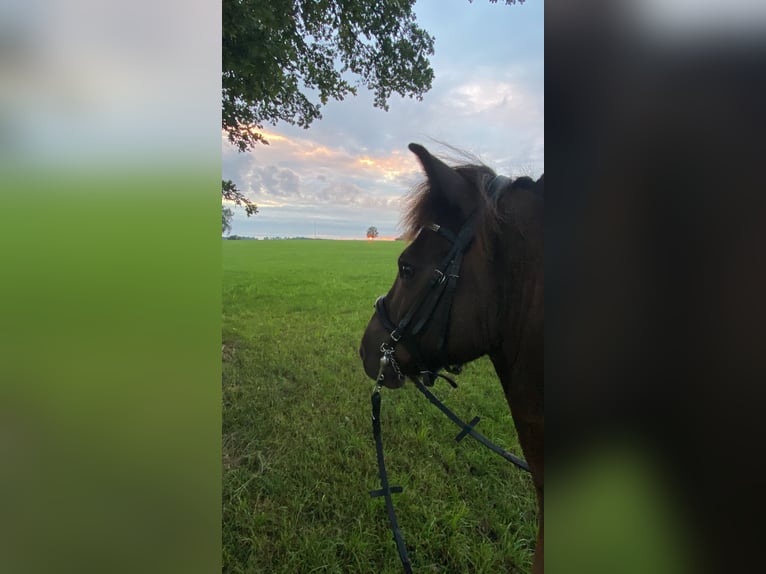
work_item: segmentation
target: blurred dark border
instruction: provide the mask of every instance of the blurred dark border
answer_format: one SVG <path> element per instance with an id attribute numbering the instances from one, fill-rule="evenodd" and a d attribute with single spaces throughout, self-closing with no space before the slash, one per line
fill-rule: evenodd
<path id="1" fill-rule="evenodd" d="M 677 571 L 732 572 L 749 570 L 759 564 L 763 434 L 766 274 L 763 267 L 766 226 L 765 152 L 766 50 L 762 25 L 728 32 L 712 28 L 673 33 L 636 22 L 630 2 L 549 2 L 546 7 L 546 257 L 547 309 L 546 368 L 547 452 L 549 479 L 547 565 L 556 563 L 557 540 L 573 535 L 586 516 L 557 515 L 556 495 L 584 463 L 604 455 L 621 461 L 626 454 L 652 469 L 654 497 L 669 509 L 657 522 L 674 525 L 668 531 Z M 609 570 L 620 562 L 602 562 L 604 550 L 595 539 L 583 562 L 591 572 Z M 579 571 L 561 555 L 562 571 Z M 614 516 L 615 525 L 634 517 Z M 636 557 L 624 555 L 625 567 Z M 635 553 L 645 551 L 638 540 Z"/>

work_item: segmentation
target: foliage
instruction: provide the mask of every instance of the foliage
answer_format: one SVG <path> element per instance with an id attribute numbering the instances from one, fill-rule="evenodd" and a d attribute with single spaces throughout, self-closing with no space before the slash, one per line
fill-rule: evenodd
<path id="1" fill-rule="evenodd" d="M 359 84 L 374 91 L 374 106 L 387 110 L 389 97 L 394 93 L 419 99 L 430 89 L 434 74 L 427 57 L 433 54 L 434 38 L 418 26 L 413 11 L 414 0 L 380 0 L 374 3 L 355 0 L 222 0 L 222 126 L 231 141 L 243 152 L 259 142 L 267 143 L 261 131 L 265 122 L 273 124 L 282 121 L 306 128 L 316 119 L 321 118 L 320 108 L 331 99 L 342 100 L 349 94 L 356 94 Z M 349 78 L 349 73 L 357 78 L 353 85 Z"/>
<path id="2" fill-rule="evenodd" d="M 231 209 L 225 206 L 222 206 L 222 234 L 226 234 L 231 231 L 232 227 L 231 226 L 231 220 L 233 216 L 233 213 Z"/>
<path id="3" fill-rule="evenodd" d="M 244 195 L 231 180 L 222 180 L 222 195 L 223 199 L 232 201 L 238 206 L 244 206 L 248 217 L 257 213 L 258 209 L 254 203 L 244 196 Z"/>
<path id="4" fill-rule="evenodd" d="M 375 226 L 370 226 L 372 227 L 369 227 L 366 234 L 367 238 L 376 238 L 379 236 L 379 232 Z"/>
<path id="5" fill-rule="evenodd" d="M 370 417 L 370 393 L 374 384 L 364 373 L 357 350 L 376 296 L 388 288 L 396 273 L 396 259 L 404 246 L 394 241 L 223 241 L 222 502 L 223 572 L 267 572 L 278 574 L 317 572 L 373 572 L 393 574 L 403 571 L 391 537 L 383 499 L 370 499 L 368 491 L 380 488 Z M 382 430 L 390 483 L 405 488 L 393 501 L 415 571 L 495 573 L 529 571 L 536 532 L 536 500 L 529 476 L 472 440 L 455 443 L 456 428 L 409 384 L 396 391 L 383 389 Z M 505 448 L 520 454 L 512 419 L 491 363 L 485 359 L 467 365 L 456 390 L 438 382 L 433 391 L 465 419 L 481 414 L 480 431 Z"/>

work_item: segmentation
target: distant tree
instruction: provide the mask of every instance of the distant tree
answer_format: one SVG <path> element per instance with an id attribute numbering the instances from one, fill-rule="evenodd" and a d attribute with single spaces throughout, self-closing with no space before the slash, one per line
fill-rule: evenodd
<path id="1" fill-rule="evenodd" d="M 367 233 L 367 238 L 371 238 L 373 239 L 378 237 L 379 233 L 376 227 L 372 226 L 368 228 Z"/>
<path id="2" fill-rule="evenodd" d="M 231 226 L 231 222 L 233 215 L 233 213 L 231 209 L 225 206 L 222 206 L 222 236 L 230 232 L 232 228 Z"/>

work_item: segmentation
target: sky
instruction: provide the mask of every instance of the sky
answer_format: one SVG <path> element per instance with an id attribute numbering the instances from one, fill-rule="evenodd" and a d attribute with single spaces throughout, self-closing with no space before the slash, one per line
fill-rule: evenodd
<path id="1" fill-rule="evenodd" d="M 255 237 L 313 237 L 331 239 L 365 239 L 368 227 L 376 226 L 382 239 L 400 236 L 401 198 L 423 178 L 417 158 L 406 148 L 410 142 L 422 143 L 432 152 L 447 157 L 456 155 L 445 144 L 473 155 L 500 174 L 512 176 L 525 175 L 536 177 L 544 172 L 544 2 L 531 0 L 521 5 L 492 4 L 487 0 L 419 0 L 414 7 L 419 25 L 435 37 L 435 53 L 430 59 L 436 77 L 422 101 L 392 95 L 389 112 L 374 108 L 372 94 L 364 88 L 341 102 L 329 102 L 322 110 L 323 118 L 315 121 L 308 130 L 286 124 L 266 125 L 264 131 L 270 143 L 241 154 L 222 133 L 222 178 L 231 179 L 244 194 L 258 205 L 259 213 L 248 218 L 242 208 L 233 208 L 232 234 Z"/>

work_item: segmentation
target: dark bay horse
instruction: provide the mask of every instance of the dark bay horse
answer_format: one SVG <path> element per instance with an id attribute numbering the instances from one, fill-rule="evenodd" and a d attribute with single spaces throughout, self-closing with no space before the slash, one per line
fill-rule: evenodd
<path id="1" fill-rule="evenodd" d="M 539 525 L 533 572 L 542 574 L 544 527 L 543 513 L 544 401 L 544 270 L 543 225 L 544 200 L 543 176 L 536 182 L 526 176 L 511 181 L 483 165 L 449 166 L 415 143 L 408 147 L 418 157 L 428 179 L 411 193 L 404 221 L 410 243 L 398 259 L 399 272 L 390 291 L 376 302 L 376 310 L 363 336 L 360 351 L 366 375 L 393 389 L 402 386 L 408 377 L 433 381 L 433 373 L 452 365 L 462 364 L 488 354 L 501 382 L 536 489 L 539 512 Z"/>

